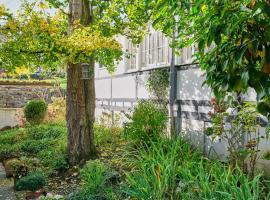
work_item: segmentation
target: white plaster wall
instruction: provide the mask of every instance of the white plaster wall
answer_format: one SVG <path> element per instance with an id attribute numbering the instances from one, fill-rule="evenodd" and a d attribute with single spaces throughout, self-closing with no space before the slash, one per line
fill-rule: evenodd
<path id="1" fill-rule="evenodd" d="M 112 84 L 112 89 L 113 93 L 112 97 L 115 98 L 135 98 L 136 93 L 135 89 L 136 87 L 135 80 L 135 76 L 129 75 L 127 76 L 114 78 Z"/>
<path id="2" fill-rule="evenodd" d="M 139 76 L 138 77 L 138 98 L 141 99 L 146 99 L 150 98 L 150 94 L 147 89 L 147 85 L 146 87 L 148 77 L 148 73 L 143 73 Z"/>
<path id="3" fill-rule="evenodd" d="M 182 121 L 182 130 L 185 130 L 182 134 L 185 138 L 189 140 L 194 146 L 198 147 L 201 151 L 205 151 L 210 157 L 214 158 L 218 158 L 221 160 L 226 160 L 228 153 L 227 149 L 229 144 L 222 138 L 217 138 L 214 140 L 209 137 L 203 135 L 203 130 L 206 128 L 204 122 L 196 120 L 184 119 Z M 204 79 L 203 74 L 200 69 L 190 69 L 186 70 L 182 70 L 178 72 L 177 93 L 177 99 L 186 100 L 210 100 L 213 96 L 211 90 L 206 86 L 202 86 Z M 259 149 L 261 150 L 260 155 L 263 155 L 265 152 L 270 150 L 270 139 L 266 139 L 265 130 L 262 126 L 259 130 L 260 136 L 264 136 L 265 139 L 261 139 L 259 145 Z M 245 99 L 251 101 L 256 101 L 256 94 L 253 89 L 249 89 L 246 95 L 245 94 Z M 194 106 L 182 105 L 182 111 L 194 112 L 195 110 Z M 199 112 L 208 113 L 211 109 L 211 107 L 199 107 Z"/>
<path id="4" fill-rule="evenodd" d="M 18 109 L 14 108 L 0 108 L 0 129 L 1 129 L 5 127 L 14 127 L 19 125 L 18 116 L 17 117 L 18 111 Z"/>
<path id="5" fill-rule="evenodd" d="M 199 69 L 187 69 L 189 70 L 184 70 L 178 71 L 177 88 L 177 99 L 186 100 L 210 100 L 212 96 L 211 90 L 206 86 L 202 86 L 204 79 L 202 71 Z"/>
<path id="6" fill-rule="evenodd" d="M 110 92 L 110 88 L 111 80 L 109 79 L 103 79 L 99 80 L 96 80 L 95 82 L 96 98 L 110 98 L 111 93 Z"/>

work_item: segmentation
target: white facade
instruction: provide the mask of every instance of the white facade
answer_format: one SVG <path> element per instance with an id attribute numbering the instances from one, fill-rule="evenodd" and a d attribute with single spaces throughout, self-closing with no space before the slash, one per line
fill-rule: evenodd
<path id="1" fill-rule="evenodd" d="M 129 51 L 129 57 L 123 57 L 122 61 L 117 66 L 115 72 L 111 75 L 103 68 L 96 66 L 95 72 L 96 76 L 96 92 L 97 104 L 96 115 L 98 119 L 104 112 L 109 113 L 114 113 L 118 111 L 128 112 L 128 109 L 122 109 L 122 107 L 128 107 L 132 108 L 138 99 L 146 99 L 151 97 L 146 88 L 146 83 L 148 75 L 150 69 L 164 67 L 169 67 L 171 62 L 171 49 L 169 45 L 170 41 L 160 32 L 151 31 L 150 34 L 145 37 L 143 42 L 139 45 L 134 45 L 124 37 L 119 37 L 119 41 L 122 45 L 125 51 Z M 193 60 L 193 56 L 196 50 L 194 45 L 189 48 L 185 48 L 180 51 L 180 55 L 175 56 L 175 64 L 183 66 L 177 73 L 177 99 L 180 103 L 181 107 L 181 119 L 177 119 L 183 131 L 183 135 L 189 139 L 196 146 L 206 153 L 211 149 L 212 155 L 216 156 L 223 160 L 227 157 L 227 144 L 222 139 L 213 141 L 202 133 L 210 121 L 206 119 L 211 108 L 210 100 L 213 96 L 211 90 L 206 86 L 202 86 L 204 79 L 202 72 L 197 65 L 192 65 Z M 270 150 L 270 141 L 263 140 L 259 145 L 265 150 Z M 247 99 L 254 100 L 254 92 L 250 92 Z M 265 134 L 264 128 L 260 128 L 261 135 Z M 114 112 L 110 111 L 110 106 L 115 106 Z"/>

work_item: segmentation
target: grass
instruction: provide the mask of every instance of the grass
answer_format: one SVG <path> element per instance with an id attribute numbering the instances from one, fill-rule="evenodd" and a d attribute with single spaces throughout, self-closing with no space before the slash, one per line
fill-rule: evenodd
<path id="1" fill-rule="evenodd" d="M 56 79 L 60 86 L 60 88 L 65 89 L 67 88 L 67 79 L 63 78 L 56 78 Z"/>

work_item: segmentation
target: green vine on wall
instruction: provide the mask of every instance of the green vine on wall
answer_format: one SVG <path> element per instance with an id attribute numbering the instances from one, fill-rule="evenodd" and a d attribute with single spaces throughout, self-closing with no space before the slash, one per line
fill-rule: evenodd
<path id="1" fill-rule="evenodd" d="M 169 69 L 164 69 L 164 68 L 162 69 L 156 69 L 150 72 L 147 82 L 147 88 L 150 93 L 152 96 L 153 100 L 160 104 L 165 104 L 166 106 L 168 99 L 169 81 Z"/>

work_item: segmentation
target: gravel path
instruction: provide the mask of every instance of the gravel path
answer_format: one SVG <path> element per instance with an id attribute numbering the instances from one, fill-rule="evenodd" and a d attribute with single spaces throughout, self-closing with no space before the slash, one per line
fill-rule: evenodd
<path id="1" fill-rule="evenodd" d="M 16 199 L 15 196 L 13 188 L 13 180 L 11 179 L 7 179 L 6 177 L 6 173 L 4 168 L 1 162 L 0 164 L 0 200 L 14 200 Z"/>

